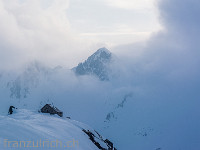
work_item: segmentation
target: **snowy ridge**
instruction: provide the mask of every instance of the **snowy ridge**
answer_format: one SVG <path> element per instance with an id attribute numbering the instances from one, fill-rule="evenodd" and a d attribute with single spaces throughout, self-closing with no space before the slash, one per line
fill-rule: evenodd
<path id="1" fill-rule="evenodd" d="M 56 116 L 52 116 L 44 114 L 38 114 L 38 113 L 23 109 L 19 110 L 16 111 L 18 112 L 10 116 L 0 116 L 0 128 L 5 130 L 0 130 L 0 150 L 7 149 L 5 148 L 14 149 L 32 149 L 36 148 L 40 150 L 52 148 L 50 149 L 58 149 L 60 150 L 68 148 L 68 149 L 83 150 L 99 150 L 99 148 L 91 142 L 86 134 L 82 131 L 83 129 L 92 131 L 95 135 L 95 137 L 99 137 L 99 135 L 90 127 L 80 122 L 62 118 Z M 98 138 L 95 139 L 99 142 L 101 146 L 107 149 L 107 145 Z M 28 141 L 31 141 L 31 143 L 28 145 Z"/>

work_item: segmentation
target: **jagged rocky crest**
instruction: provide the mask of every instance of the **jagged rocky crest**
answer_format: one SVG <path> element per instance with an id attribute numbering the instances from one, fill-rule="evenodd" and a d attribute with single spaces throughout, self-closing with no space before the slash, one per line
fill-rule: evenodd
<path id="1" fill-rule="evenodd" d="M 109 69 L 109 65 L 112 59 L 112 54 L 108 49 L 104 48 L 100 48 L 85 61 L 83 63 L 79 63 L 77 67 L 75 67 L 72 69 L 76 74 L 77 75 L 93 75 L 97 77 L 102 81 L 108 81 L 109 79 L 109 75 L 108 71 Z"/>

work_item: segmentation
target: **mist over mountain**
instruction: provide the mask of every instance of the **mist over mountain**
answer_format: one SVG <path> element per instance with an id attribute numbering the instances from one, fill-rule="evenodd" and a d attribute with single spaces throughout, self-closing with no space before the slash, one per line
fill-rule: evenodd
<path id="1" fill-rule="evenodd" d="M 67 68 L 63 66 L 54 67 L 35 62 L 28 64 L 21 70 L 7 72 L 0 70 L 0 95 L 1 103 L 0 107 L 1 131 L 0 140 L 2 140 L 8 135 L 13 138 L 17 136 L 3 130 L 10 127 L 20 129 L 15 133 L 20 134 L 24 124 L 27 132 L 23 132 L 22 138 L 27 138 L 30 132 L 34 135 L 47 138 L 49 136 L 43 136 L 43 132 L 51 137 L 57 136 L 62 139 L 68 137 L 73 137 L 81 136 L 80 140 L 87 143 L 82 145 L 83 149 L 87 148 L 88 143 L 90 149 L 94 149 L 87 136 L 83 136 L 80 127 L 82 122 L 87 124 L 112 141 L 119 150 L 196 150 L 200 149 L 200 119 L 199 102 L 200 97 L 199 93 L 200 89 L 200 75 L 199 30 L 200 22 L 197 16 L 200 12 L 200 2 L 195 0 L 188 1 L 174 0 L 164 0 L 159 2 L 158 7 L 160 10 L 160 21 L 163 26 L 163 30 L 153 34 L 149 40 L 145 43 L 123 45 L 111 49 L 112 53 L 105 48 L 101 48 L 88 57 L 89 58 L 72 69 Z M 69 120 L 38 114 L 38 110 L 46 104 L 53 104 L 64 112 L 64 117 L 71 117 L 72 122 Z M 9 106 L 16 106 L 20 110 L 13 116 L 7 116 Z M 59 123 L 57 127 L 51 126 L 54 122 Z M 113 61 L 113 55 L 117 55 L 118 59 Z M 115 53 L 115 50 L 121 49 L 119 53 Z M 65 129 L 68 127 L 76 131 Z M 58 134 L 53 130 L 59 130 Z M 47 126 L 43 125 L 47 122 Z M 19 119 L 23 125 L 18 121 Z"/>
<path id="2" fill-rule="evenodd" d="M 56 67 L 54 68 L 48 67 L 36 61 L 29 64 L 17 73 L 7 72 L 3 73 L 1 77 L 1 91 L 5 91 L 1 93 L 2 103 L 0 107 L 1 109 L 0 114 L 6 115 L 10 104 L 20 109 L 27 109 L 35 112 L 48 103 L 53 104 L 63 111 L 65 116 L 69 116 L 74 119 L 86 123 L 91 126 L 101 133 L 106 135 L 111 141 L 115 142 L 112 136 L 105 134 L 105 131 L 112 127 L 112 123 L 116 121 L 121 111 L 131 99 L 132 97 L 131 93 L 134 91 L 129 87 L 123 87 L 117 86 L 108 80 L 112 64 L 112 54 L 105 48 L 100 48 L 83 63 L 87 68 L 84 76 L 74 73 L 74 69 L 72 70 L 62 67 Z M 116 142 L 116 147 L 119 146 Z"/>

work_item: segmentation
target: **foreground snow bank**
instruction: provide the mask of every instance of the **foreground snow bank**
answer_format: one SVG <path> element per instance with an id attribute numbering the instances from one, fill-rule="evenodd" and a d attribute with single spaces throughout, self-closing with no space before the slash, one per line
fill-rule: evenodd
<path id="1" fill-rule="evenodd" d="M 76 121 L 71 120 L 62 118 L 56 116 L 52 116 L 44 114 L 40 114 L 26 110 L 18 110 L 15 114 L 8 116 L 0 116 L 0 150 L 13 149 L 25 149 L 29 150 L 34 149 L 40 150 L 47 149 L 57 149 L 62 150 L 62 149 L 85 150 L 97 150 L 98 148 L 91 142 L 86 134 L 82 130 L 82 128 L 90 129 L 85 125 Z"/>

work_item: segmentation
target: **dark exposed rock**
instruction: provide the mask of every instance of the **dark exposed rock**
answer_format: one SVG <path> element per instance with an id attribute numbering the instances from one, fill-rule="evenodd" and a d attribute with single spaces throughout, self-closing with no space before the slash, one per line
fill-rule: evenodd
<path id="1" fill-rule="evenodd" d="M 83 132 L 87 134 L 90 140 L 101 150 L 114 150 L 112 149 L 116 150 L 118 149 L 114 148 L 113 143 L 107 139 L 105 141 L 100 134 L 96 131 L 95 131 L 98 136 L 98 137 L 94 135 L 91 131 L 83 129 L 82 130 Z M 106 144 L 107 146 L 107 148 L 102 147 L 100 143 L 96 141 L 98 140 L 97 139 Z"/>
<path id="2" fill-rule="evenodd" d="M 113 148 L 113 143 L 107 139 L 103 142 L 105 142 L 109 148 L 110 149 L 112 150 Z"/>
<path id="3" fill-rule="evenodd" d="M 78 64 L 78 66 L 73 68 L 72 70 L 77 74 L 75 75 L 93 75 L 97 77 L 102 81 L 104 81 L 109 80 L 108 69 L 108 67 L 110 63 L 112 58 L 112 54 L 105 48 L 101 48 L 94 53 L 94 54 L 89 57 L 88 58 L 85 62 L 81 63 Z"/>
<path id="4" fill-rule="evenodd" d="M 41 112 L 43 113 L 47 113 L 52 114 L 50 115 L 56 114 L 61 117 L 63 116 L 63 112 L 59 110 L 59 109 L 55 107 L 50 104 L 46 104 L 45 106 L 41 108 Z"/>

